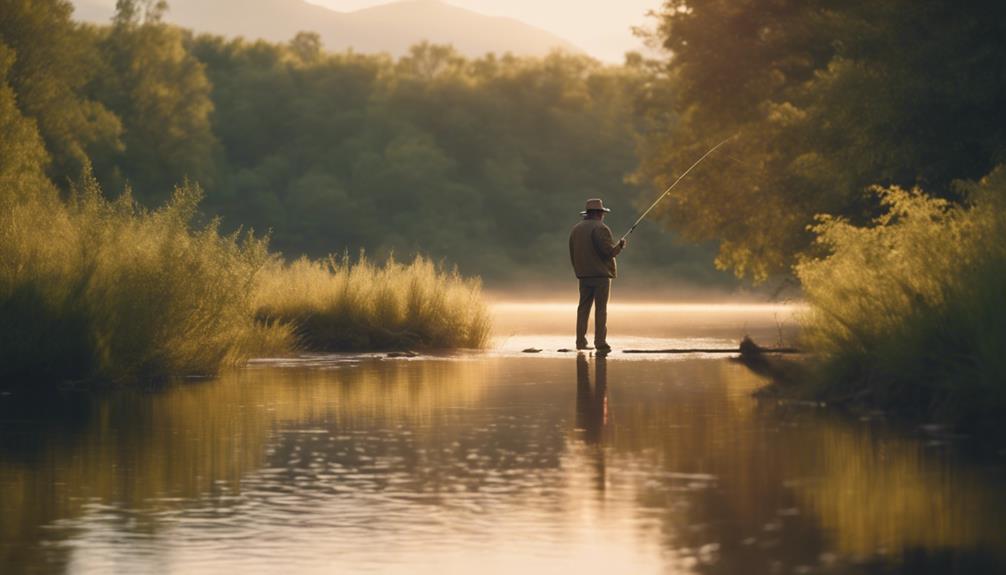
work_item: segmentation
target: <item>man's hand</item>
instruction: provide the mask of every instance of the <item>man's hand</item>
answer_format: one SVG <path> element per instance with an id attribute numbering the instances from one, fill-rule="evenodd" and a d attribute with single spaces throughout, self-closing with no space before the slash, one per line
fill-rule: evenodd
<path id="1" fill-rule="evenodd" d="M 627 247 L 627 239 L 624 238 L 620 240 L 618 245 L 620 249 L 624 250 L 625 247 Z"/>

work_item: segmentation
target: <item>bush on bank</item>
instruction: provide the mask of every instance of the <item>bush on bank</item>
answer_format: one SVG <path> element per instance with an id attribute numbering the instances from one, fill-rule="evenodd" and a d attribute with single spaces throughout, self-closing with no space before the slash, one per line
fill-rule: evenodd
<path id="1" fill-rule="evenodd" d="M 247 234 L 220 235 L 215 221 L 201 227 L 194 224 L 202 192 L 193 185 L 180 186 L 166 206 L 150 212 L 136 204 L 128 193 L 113 202 L 104 198 L 93 178 L 86 177 L 66 203 L 50 195 L 0 194 L 0 371 L 0 381 L 91 380 L 120 381 L 154 377 L 212 373 L 255 356 L 285 354 L 301 349 L 358 350 L 409 344 L 432 347 L 478 347 L 486 341 L 486 313 L 477 282 L 446 273 L 421 258 L 408 267 L 392 261 L 382 267 L 363 261 L 355 265 L 301 261 L 286 267 L 268 252 L 266 241 Z"/>
<path id="2" fill-rule="evenodd" d="M 382 266 L 375 265 L 362 256 L 355 264 L 344 258 L 319 261 L 300 259 L 288 265 L 276 260 L 263 272 L 256 300 L 259 317 L 268 322 L 294 325 L 300 339 L 309 349 L 330 350 L 400 349 L 414 347 L 439 348 L 478 348 L 485 346 L 489 331 L 488 313 L 481 296 L 481 286 L 479 280 L 462 278 L 457 272 L 447 272 L 423 257 L 418 257 L 408 265 L 390 259 Z"/>
<path id="3" fill-rule="evenodd" d="M 1006 406 L 1006 263 L 1006 169 L 1000 168 L 979 183 L 966 185 L 967 205 L 958 205 L 927 197 L 923 193 L 895 188 L 876 190 L 886 211 L 869 227 L 858 227 L 838 218 L 822 218 L 815 229 L 818 245 L 826 251 L 825 257 L 803 260 L 796 268 L 811 309 L 804 321 L 804 339 L 818 355 L 813 392 L 820 397 L 857 400 L 883 407 L 959 421 L 987 416 Z"/>

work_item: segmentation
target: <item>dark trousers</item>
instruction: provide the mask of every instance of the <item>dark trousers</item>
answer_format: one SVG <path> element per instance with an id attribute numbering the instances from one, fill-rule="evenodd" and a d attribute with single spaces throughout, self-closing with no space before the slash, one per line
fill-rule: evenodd
<path id="1" fill-rule="evenodd" d="M 595 318 L 594 341 L 595 347 L 601 347 L 606 346 L 606 332 L 607 304 L 609 299 L 611 279 L 607 278 L 580 278 L 579 283 L 579 303 L 577 313 L 576 342 L 577 347 L 584 347 L 588 344 L 586 336 L 588 322 L 592 306 L 595 306 Z"/>

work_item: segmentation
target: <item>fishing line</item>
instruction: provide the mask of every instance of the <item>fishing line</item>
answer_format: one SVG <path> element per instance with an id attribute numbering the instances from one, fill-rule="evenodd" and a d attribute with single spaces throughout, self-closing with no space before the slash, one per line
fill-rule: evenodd
<path id="1" fill-rule="evenodd" d="M 717 150 L 728 142 L 736 137 L 736 134 L 725 139 L 710 149 L 674 181 L 657 199 L 636 221 L 632 226 L 621 238 L 622 241 L 626 240 L 653 209 L 696 167 Z"/>

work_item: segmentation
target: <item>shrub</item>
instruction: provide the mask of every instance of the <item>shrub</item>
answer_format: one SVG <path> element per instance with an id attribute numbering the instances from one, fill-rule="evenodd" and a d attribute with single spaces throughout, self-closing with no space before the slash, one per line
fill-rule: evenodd
<path id="1" fill-rule="evenodd" d="M 815 228 L 818 245 L 826 250 L 825 257 L 803 260 L 796 268 L 811 308 L 804 322 L 804 339 L 819 355 L 819 394 L 835 397 L 868 396 L 877 404 L 917 410 L 921 414 L 958 418 L 980 417 L 1006 405 L 1006 265 L 1006 170 L 999 169 L 981 182 L 965 186 L 970 202 L 966 207 L 927 197 L 918 190 L 910 192 L 896 188 L 876 190 L 886 210 L 870 227 L 858 227 L 840 219 L 823 217 Z"/>
<path id="2" fill-rule="evenodd" d="M 247 234 L 220 235 L 215 221 L 200 227 L 193 224 L 202 192 L 195 185 L 180 186 L 163 208 L 150 212 L 137 205 L 128 193 L 113 202 L 105 199 L 93 178 L 87 176 L 65 203 L 51 194 L 34 197 L 0 193 L 0 382 L 24 382 L 42 380 L 133 380 L 152 377 L 212 373 L 253 356 L 284 354 L 300 348 L 330 351 L 387 349 L 419 346 L 428 348 L 481 347 L 486 342 L 489 326 L 478 280 L 465 279 L 421 257 L 406 266 L 392 260 L 379 267 L 362 258 L 355 264 L 346 259 L 315 262 L 303 259 L 287 265 L 268 252 L 266 241 Z"/>
<path id="3" fill-rule="evenodd" d="M 423 348 L 478 348 L 485 345 L 489 331 L 488 311 L 482 300 L 480 280 L 463 278 L 455 271 L 447 271 L 421 256 L 406 265 L 390 259 L 382 266 L 375 265 L 362 256 L 355 264 L 345 257 L 320 262 L 301 259 L 288 265 L 276 260 L 261 274 L 256 300 L 259 318 L 265 321 L 295 324 L 301 341 L 311 350 L 350 350 Z"/>
<path id="4" fill-rule="evenodd" d="M 58 200 L 8 203 L 0 215 L 0 317 L 5 318 L 0 333 L 0 373 L 7 379 L 88 379 L 119 380 L 139 377 L 211 373 L 255 353 L 289 349 L 294 341 L 289 326 L 256 323 L 251 305 L 255 276 L 269 258 L 264 241 L 250 237 L 220 236 L 215 223 L 196 229 L 192 223 L 201 194 L 197 186 L 179 186 L 169 204 L 154 212 L 141 209 L 127 193 L 112 203 L 104 198 L 93 179 L 85 178 L 66 205 Z"/>

